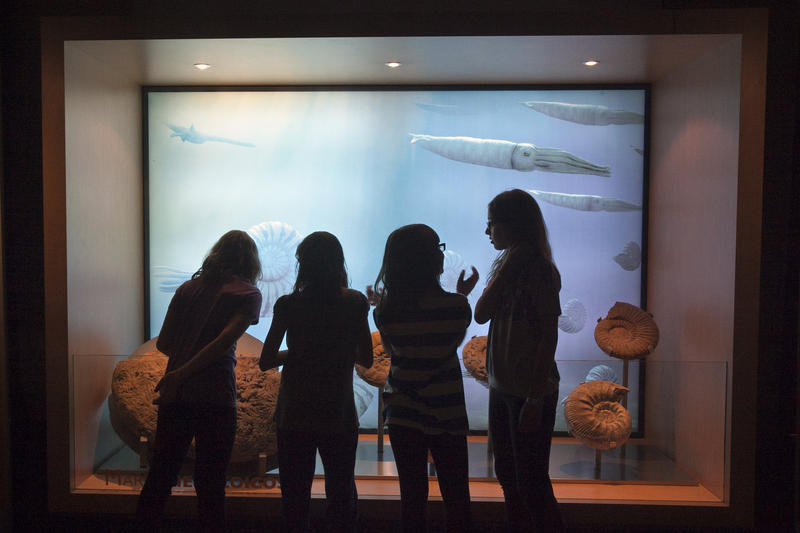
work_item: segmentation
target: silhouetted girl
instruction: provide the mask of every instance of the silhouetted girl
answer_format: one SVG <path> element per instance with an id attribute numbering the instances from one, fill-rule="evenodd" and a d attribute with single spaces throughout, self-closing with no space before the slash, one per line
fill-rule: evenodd
<path id="1" fill-rule="evenodd" d="M 464 295 L 443 291 L 439 282 L 444 256 L 444 245 L 434 230 L 422 223 L 397 228 L 387 239 L 382 266 L 376 282 L 376 291 L 381 296 L 373 315 L 386 351 L 392 358 L 384 395 L 385 415 L 400 483 L 403 531 L 418 533 L 426 532 L 426 512 L 428 493 L 428 451 L 432 454 L 446 511 L 448 531 L 466 531 L 470 518 L 467 443 L 468 426 L 461 370 L 456 350 L 462 341 L 471 320 L 471 309 Z"/>
<path id="2" fill-rule="evenodd" d="M 557 320 L 561 313 L 559 295 L 561 285 L 559 272 L 553 262 L 545 224 L 536 200 L 523 190 L 515 189 L 498 194 L 489 204 L 486 233 L 495 249 L 501 251 L 493 264 L 487 287 L 476 304 L 475 320 L 481 324 L 491 320 L 487 345 L 487 371 L 490 385 L 489 422 L 494 451 L 496 476 L 504 492 L 508 524 L 512 531 L 557 531 L 563 527 L 549 477 L 549 456 L 556 409 L 559 375 L 554 358 L 557 341 Z"/>
<path id="3" fill-rule="evenodd" d="M 234 443 L 236 422 L 235 344 L 249 326 L 258 322 L 262 294 L 253 286 L 262 272 L 255 243 L 247 233 L 233 230 L 223 235 L 212 248 L 199 270 L 186 282 L 179 287 L 171 301 L 157 343 L 157 348 L 169 357 L 165 375 L 155 388 L 159 391 L 157 428 L 149 472 L 138 503 L 137 515 L 145 526 L 157 527 L 172 486 L 176 483 L 179 469 L 193 439 L 195 443 L 195 462 L 194 479 L 201 527 L 211 531 L 224 531 L 224 503 L 227 467 Z"/>
<path id="4" fill-rule="evenodd" d="M 274 306 L 274 316 L 261 354 L 260 367 L 264 370 L 283 364 L 283 368 L 276 409 L 279 469 L 284 517 L 289 532 L 308 531 L 310 493 L 318 450 L 324 467 L 327 504 L 326 521 L 332 531 L 354 531 L 357 519 L 356 507 L 357 496 L 354 478 L 355 455 L 358 439 L 358 426 L 352 382 L 355 362 L 367 367 L 373 365 L 372 345 L 367 316 L 369 306 L 363 293 L 347 288 L 348 282 L 342 248 L 336 236 L 326 232 L 315 232 L 306 237 L 297 247 L 298 273 L 293 293 L 278 298 Z M 285 334 L 289 350 L 278 352 Z"/>

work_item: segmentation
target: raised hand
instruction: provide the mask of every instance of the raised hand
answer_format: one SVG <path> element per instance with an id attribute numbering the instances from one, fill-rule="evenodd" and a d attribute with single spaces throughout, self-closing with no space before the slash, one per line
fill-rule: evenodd
<path id="1" fill-rule="evenodd" d="M 381 300 L 384 294 L 383 288 L 375 290 L 372 285 L 366 285 L 366 294 L 369 304 L 376 307 Z"/>
<path id="2" fill-rule="evenodd" d="M 456 285 L 456 292 L 465 296 L 468 296 L 474 288 L 479 278 L 479 274 L 476 268 L 472 265 L 471 270 L 471 275 L 465 279 L 465 270 L 462 270 L 459 275 Z"/>

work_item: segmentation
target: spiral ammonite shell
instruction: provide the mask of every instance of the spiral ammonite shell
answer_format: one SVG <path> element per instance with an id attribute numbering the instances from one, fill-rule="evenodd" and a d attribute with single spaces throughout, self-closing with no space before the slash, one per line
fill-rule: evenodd
<path id="1" fill-rule="evenodd" d="M 608 381 L 597 380 L 583 383 L 574 389 L 567 398 L 564 405 L 565 417 L 571 434 L 581 443 L 596 449 L 612 449 L 622 445 L 629 439 L 632 427 L 630 414 L 620 402 L 624 394 L 629 390 L 625 387 Z"/>
<path id="2" fill-rule="evenodd" d="M 379 331 L 375 331 L 370 335 L 372 336 L 373 356 L 373 363 L 370 369 L 356 363 L 355 367 L 357 375 L 369 384 L 379 388 L 385 385 L 386 380 L 388 376 L 391 362 L 389 354 L 386 353 L 383 347 Z"/>
<path id="3" fill-rule="evenodd" d="M 634 359 L 643 357 L 654 351 L 659 339 L 659 330 L 653 319 L 651 314 L 631 304 L 618 302 L 609 311 L 606 317 L 599 320 L 595 330 L 595 339 L 599 347 L 610 356 L 622 359 Z"/>
<path id="4" fill-rule="evenodd" d="M 573 334 L 581 331 L 585 325 L 586 315 L 584 304 L 577 299 L 570 299 L 563 307 L 562 313 L 558 318 L 558 328 L 565 332 Z"/>
<path id="5" fill-rule="evenodd" d="M 474 336 L 464 346 L 462 350 L 462 359 L 464 366 L 471 376 L 480 382 L 488 383 L 488 377 L 486 369 L 487 336 Z"/>
<path id="6" fill-rule="evenodd" d="M 262 317 L 271 315 L 274 303 L 281 296 L 292 291 L 295 278 L 295 250 L 303 237 L 290 225 L 279 221 L 261 222 L 249 228 L 247 232 L 254 240 L 257 246 L 262 269 L 262 279 L 257 283 L 262 295 L 262 306 L 260 314 Z"/>

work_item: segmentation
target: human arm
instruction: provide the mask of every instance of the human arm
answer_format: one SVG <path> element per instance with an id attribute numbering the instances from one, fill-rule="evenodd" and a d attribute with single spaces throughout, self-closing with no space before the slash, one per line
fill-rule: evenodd
<path id="1" fill-rule="evenodd" d="M 557 341 L 557 316 L 547 316 L 539 318 L 534 325 L 534 338 L 539 339 L 532 351 L 530 361 L 531 365 L 530 370 L 532 378 L 525 402 L 520 412 L 518 425 L 520 432 L 534 432 L 538 430 L 542 419 L 543 398 L 542 391 L 546 391 L 550 368 L 553 363 Z"/>
<path id="2" fill-rule="evenodd" d="M 216 361 L 238 340 L 251 323 L 251 318 L 245 314 L 237 313 L 230 320 L 217 337 L 207 344 L 193 357 L 179 367 L 165 374 L 156 386 L 154 391 L 162 393 L 156 401 L 160 404 L 168 404 L 176 398 L 178 387 L 187 379 Z"/>
<path id="3" fill-rule="evenodd" d="M 288 325 L 276 314 L 273 318 L 271 325 L 264 343 L 259 361 L 259 368 L 263 371 L 285 364 L 288 354 L 288 350 L 279 350 L 281 344 L 288 327 Z"/>
<path id="4" fill-rule="evenodd" d="M 182 291 L 180 287 L 170 301 L 166 315 L 156 342 L 156 349 L 170 357 L 175 352 L 177 339 L 175 337 L 180 328 L 180 314 L 178 310 L 181 306 Z"/>
<path id="5" fill-rule="evenodd" d="M 366 368 L 372 367 L 373 362 L 373 358 L 372 339 L 367 320 L 365 316 L 359 327 L 356 363 Z"/>
<path id="6" fill-rule="evenodd" d="M 366 294 L 369 305 L 373 306 L 377 306 L 380 302 L 385 292 L 383 288 L 375 288 L 371 285 L 366 285 Z"/>
<path id="7" fill-rule="evenodd" d="M 517 279 L 525 264 L 528 255 L 524 245 L 514 245 L 507 250 L 498 270 L 489 282 L 475 305 L 474 318 L 477 323 L 484 324 L 492 318 L 500 307 L 502 296 L 508 285 L 512 283 Z"/>
<path id="8" fill-rule="evenodd" d="M 456 285 L 456 292 L 465 296 L 468 296 L 474 288 L 480 278 L 477 270 L 473 265 L 471 268 L 471 275 L 465 279 L 465 270 L 462 270 L 459 275 Z"/>

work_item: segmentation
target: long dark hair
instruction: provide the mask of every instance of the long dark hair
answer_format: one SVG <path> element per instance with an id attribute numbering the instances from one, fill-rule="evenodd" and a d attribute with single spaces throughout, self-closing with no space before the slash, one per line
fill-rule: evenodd
<path id="1" fill-rule="evenodd" d="M 215 282 L 224 282 L 234 275 L 254 285 L 261 277 L 261 266 L 257 247 L 254 241 L 246 232 L 238 230 L 231 230 L 223 235 L 213 246 L 205 258 L 200 269 L 193 274 L 192 279 L 201 278 Z"/>
<path id="2" fill-rule="evenodd" d="M 439 280 L 442 270 L 444 257 L 439 247 L 439 237 L 432 228 L 424 224 L 412 224 L 395 229 L 387 238 L 382 265 L 375 283 L 376 290 L 383 287 L 385 293 L 380 305 L 396 306 L 416 301 L 423 292 L 432 288 L 440 288 Z"/>
<path id="3" fill-rule="evenodd" d="M 554 272 L 558 272 L 552 258 L 552 252 L 549 241 L 547 228 L 540 208 L 536 200 L 526 191 L 518 189 L 512 189 L 501 193 L 494 197 L 488 204 L 488 214 L 491 222 L 504 224 L 508 230 L 512 244 L 523 242 L 527 243 L 546 261 L 550 264 Z M 489 279 L 492 279 L 505 259 L 508 249 L 502 251 L 494 261 L 490 270 Z"/>
<path id="4" fill-rule="evenodd" d="M 338 295 L 342 287 L 348 287 L 348 279 L 342 246 L 336 236 L 328 232 L 318 231 L 306 236 L 296 249 L 296 257 L 298 261 L 297 277 L 294 287 L 294 293 L 301 293 L 305 292 L 326 297 Z"/>

